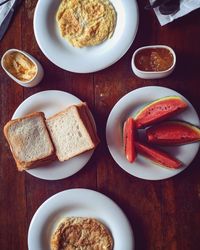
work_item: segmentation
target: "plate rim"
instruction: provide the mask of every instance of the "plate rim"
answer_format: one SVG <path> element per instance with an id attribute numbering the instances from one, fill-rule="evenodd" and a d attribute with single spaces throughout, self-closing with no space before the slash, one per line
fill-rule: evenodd
<path id="1" fill-rule="evenodd" d="M 64 66 L 61 65 L 49 56 L 47 50 L 41 45 L 38 33 L 36 22 L 38 9 L 39 9 L 39 6 L 42 0 L 39 0 L 35 8 L 33 20 L 33 25 L 34 35 L 37 43 L 40 49 L 47 59 L 53 63 L 53 64 L 62 69 L 70 72 L 77 73 L 84 73 L 82 74 L 90 73 L 94 73 L 107 68 L 114 64 L 122 58 L 127 52 L 129 50 L 135 39 L 138 31 L 139 25 L 139 10 L 138 5 L 136 0 L 134 0 L 134 2 L 136 13 L 136 18 L 135 29 L 130 39 L 129 38 L 128 46 L 125 48 L 123 50 L 116 58 L 105 65 L 101 67 L 97 67 L 96 69 L 80 70 L 81 67 L 76 66 L 76 68 L 75 70 L 73 66 L 73 70 L 69 65 L 68 67 Z M 111 0 L 112 3 L 113 0 Z M 130 0 L 126 0 L 128 1 Z"/>
<path id="2" fill-rule="evenodd" d="M 35 221 L 37 218 L 39 213 L 40 213 L 44 210 L 46 205 L 50 203 L 55 199 L 59 197 L 64 198 L 68 195 L 72 195 L 76 196 L 76 195 L 81 193 L 82 192 L 89 194 L 92 194 L 96 196 L 96 199 L 103 200 L 108 204 L 110 204 L 124 222 L 126 228 L 129 232 L 130 236 L 130 243 L 131 249 L 129 250 L 134 250 L 135 248 L 135 239 L 134 234 L 131 223 L 130 222 L 126 214 L 125 213 L 118 204 L 109 197 L 102 193 L 98 191 L 86 188 L 74 188 L 70 189 L 67 189 L 54 194 L 45 200 L 37 209 L 31 219 L 28 229 L 28 238 L 27 236 L 28 249 L 30 249 L 31 234 L 31 230 L 33 230 L 34 225 Z M 92 207 L 96 208 L 95 207 L 94 204 Z M 112 249 L 115 250 L 115 247 Z M 91 218 L 95 218 L 97 217 L 93 217 Z"/>
<path id="3" fill-rule="evenodd" d="M 27 105 L 26 103 L 30 101 L 30 99 L 34 98 L 40 95 L 51 93 L 56 93 L 65 94 L 72 97 L 73 98 L 78 101 L 82 102 L 83 101 L 76 96 L 68 92 L 60 90 L 45 90 L 32 94 L 34 95 L 31 95 L 21 102 L 14 112 L 11 119 L 15 119 L 20 117 L 17 114 L 21 108 L 22 107 L 25 105 Z M 26 172 L 27 173 L 35 177 L 36 178 L 43 180 L 52 181 L 60 180 L 68 178 L 71 176 L 72 176 L 82 170 L 87 164 L 91 158 L 94 152 L 94 150 L 92 150 L 82 153 L 88 155 L 87 158 L 88 158 L 85 164 L 80 168 L 74 172 L 73 171 L 69 174 L 66 174 L 62 176 L 54 178 L 50 177 L 39 176 L 37 173 L 35 175 L 34 170 L 36 168 L 25 170 Z M 67 161 L 61 162 L 59 162 L 56 158 L 55 162 L 57 162 L 60 164 L 64 165 L 66 162 Z M 73 157 L 72 159 L 78 157 L 80 156 L 75 156 L 77 157 Z M 37 171 L 39 168 L 40 167 L 37 167 Z M 48 170 L 48 165 L 47 167 L 47 172 Z M 39 166 L 42 167 L 43 167 L 43 165 Z M 94 117 L 93 119 L 95 123 Z M 93 115 L 91 112 L 92 116 L 93 117 Z M 95 125 L 96 127 L 96 122 Z"/>
<path id="4" fill-rule="evenodd" d="M 117 165 L 124 171 L 131 175 L 140 179 L 146 180 L 153 181 L 165 180 L 173 177 L 179 174 L 189 167 L 192 162 L 195 158 L 198 153 L 200 146 L 200 142 L 196 147 L 196 152 L 193 157 L 193 158 L 188 165 L 183 167 L 180 170 L 179 168 L 179 172 L 174 172 L 176 171 L 171 170 L 173 174 L 169 176 L 160 178 L 148 178 L 145 176 L 142 177 L 137 175 L 138 174 L 135 175 L 126 169 L 126 167 L 122 166 L 123 164 L 116 160 L 115 155 L 115 153 L 113 153 L 108 141 L 109 136 L 108 133 L 108 129 L 110 118 L 111 120 L 113 110 L 115 110 L 124 100 L 125 99 L 129 96 L 136 93 L 141 91 L 144 89 L 151 89 L 155 88 L 174 92 L 185 99 L 191 106 L 194 112 L 194 114 L 198 120 L 198 125 L 200 124 L 200 120 L 198 115 L 194 107 L 189 100 L 177 91 L 173 89 L 166 87 L 151 85 L 153 86 L 148 86 L 137 88 L 127 93 L 118 100 L 114 105 L 111 110 L 107 119 L 106 126 L 106 143 L 111 156 Z M 157 167 L 155 163 L 155 167 Z M 144 160 L 147 161 L 147 159 Z"/>

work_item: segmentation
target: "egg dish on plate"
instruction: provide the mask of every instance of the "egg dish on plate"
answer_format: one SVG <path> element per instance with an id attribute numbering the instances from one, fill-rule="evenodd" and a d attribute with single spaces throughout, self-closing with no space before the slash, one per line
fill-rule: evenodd
<path id="1" fill-rule="evenodd" d="M 62 0 L 57 11 L 56 20 L 61 36 L 66 39 L 69 43 L 75 47 L 79 48 L 97 45 L 110 38 L 111 38 L 114 32 L 116 24 L 117 16 L 116 12 L 113 6 L 109 0 Z"/>
<path id="2" fill-rule="evenodd" d="M 93 218 L 75 217 L 68 217 L 63 220 L 58 226 L 51 238 L 51 250 L 96 250 L 113 250 L 113 240 L 109 232 L 103 224 L 97 220 Z"/>

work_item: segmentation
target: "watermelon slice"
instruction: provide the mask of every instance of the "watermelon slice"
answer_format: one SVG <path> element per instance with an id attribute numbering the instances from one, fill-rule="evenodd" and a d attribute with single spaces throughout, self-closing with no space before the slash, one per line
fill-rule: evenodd
<path id="1" fill-rule="evenodd" d="M 181 97 L 177 96 L 171 96 L 167 97 L 161 98 L 155 101 L 154 101 L 147 105 L 138 112 L 134 119 L 135 119 L 137 129 L 138 128 L 143 128 L 151 125 L 159 121 L 163 120 L 172 116 L 186 109 L 188 105 L 187 104 Z"/>
<path id="2" fill-rule="evenodd" d="M 146 131 L 148 142 L 149 142 L 161 145 L 173 146 L 191 143 L 195 142 L 200 141 L 200 128 L 197 127 L 193 125 L 183 121 L 167 121 L 162 123 L 155 126 L 151 127 Z"/>
<path id="3" fill-rule="evenodd" d="M 171 156 L 167 153 L 162 151 L 148 146 L 140 142 L 135 142 L 135 145 L 137 152 L 150 160 L 159 165 L 170 169 L 179 169 L 181 166 L 182 168 L 182 163 L 178 160 Z"/>
<path id="4" fill-rule="evenodd" d="M 135 123 L 133 119 L 134 118 L 129 117 L 124 124 L 123 138 L 124 142 L 124 146 L 125 154 L 127 159 L 130 163 L 134 162 L 134 161 L 136 157 L 135 147 L 134 143 L 135 139 Z"/>

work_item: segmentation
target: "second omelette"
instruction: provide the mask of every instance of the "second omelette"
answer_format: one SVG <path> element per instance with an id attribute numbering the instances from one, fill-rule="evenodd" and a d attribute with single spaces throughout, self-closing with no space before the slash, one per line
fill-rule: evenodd
<path id="1" fill-rule="evenodd" d="M 73 46 L 78 48 L 97 45 L 110 38 L 113 34 L 116 24 L 116 13 L 114 8 L 112 4 L 107 0 L 62 0 L 57 12 L 56 16 L 56 20 L 62 37 L 68 40 Z"/>

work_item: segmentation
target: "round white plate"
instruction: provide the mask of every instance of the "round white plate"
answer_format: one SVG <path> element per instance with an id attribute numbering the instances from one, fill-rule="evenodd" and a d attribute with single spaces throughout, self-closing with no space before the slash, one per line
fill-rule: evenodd
<path id="1" fill-rule="evenodd" d="M 36 111 L 41 111 L 45 113 L 46 118 L 62 110 L 71 105 L 78 104 L 82 101 L 80 99 L 66 92 L 54 90 L 49 90 L 47 91 L 40 92 L 31 96 L 22 102 L 13 115 L 12 119 L 19 118 Z M 94 150 L 84 153 L 69 160 L 63 162 L 55 161 L 45 166 L 41 166 L 36 168 L 25 170 L 30 174 L 41 179 L 52 180 L 56 180 L 63 179 L 70 176 L 74 174 L 83 168 L 92 156 Z"/>
<path id="2" fill-rule="evenodd" d="M 169 96 L 181 96 L 188 103 L 188 107 L 185 111 L 178 115 L 173 118 L 187 121 L 198 126 L 199 126 L 199 119 L 197 114 L 190 102 L 177 92 L 171 89 L 166 88 L 162 87 L 152 87 L 150 86 L 137 89 L 129 93 L 120 99 L 116 104 L 112 110 L 108 118 L 106 130 L 106 134 L 107 142 L 108 147 L 112 156 L 119 166 L 127 172 L 132 175 L 143 179 L 152 180 L 159 180 L 168 178 L 176 175 L 184 170 L 192 161 L 196 155 L 198 151 L 199 147 L 199 143 L 195 143 L 181 146 L 171 147 L 163 147 L 164 151 L 165 150 L 178 159 L 184 164 L 182 168 L 177 170 L 172 170 L 160 167 L 156 165 L 152 162 L 139 155 L 137 157 L 135 163 L 129 163 L 126 159 L 124 153 L 122 138 L 122 129 L 124 121 L 130 116 L 134 114 L 138 110 L 146 103 L 150 102 L 162 97 Z"/>
<path id="3" fill-rule="evenodd" d="M 134 242 L 133 233 L 130 225 L 125 215 L 119 207 L 109 198 L 102 194 L 95 191 L 90 190 L 86 189 L 71 189 L 58 193 L 51 197 L 42 204 L 38 209 L 33 217 L 29 227 L 28 236 L 28 246 L 29 250 L 50 250 L 50 239 L 52 234 L 55 230 L 57 226 L 63 218 L 70 217 L 86 217 L 95 218 L 104 224 L 108 228 L 112 235 L 114 242 L 114 250 L 134 250 Z"/>
<path id="4" fill-rule="evenodd" d="M 100 45 L 83 48 L 75 48 L 68 43 L 65 39 L 60 36 L 55 17 L 59 5 L 61 1 L 59 0 L 39 0 L 36 7 L 34 17 L 34 31 L 37 42 L 40 48 L 47 58 L 56 65 L 63 69 L 73 72 L 84 73 L 94 72 L 105 68 L 111 65 L 120 59 L 124 55 L 131 45 L 136 35 L 138 27 L 138 10 L 136 0 L 110 0 L 112 3 L 117 13 L 117 24 L 113 36 L 101 44 Z"/>

